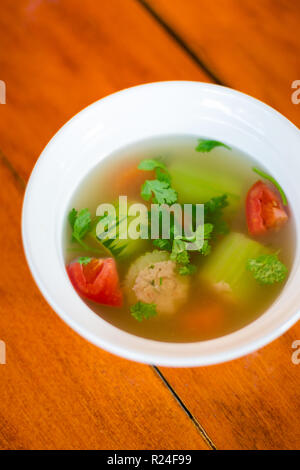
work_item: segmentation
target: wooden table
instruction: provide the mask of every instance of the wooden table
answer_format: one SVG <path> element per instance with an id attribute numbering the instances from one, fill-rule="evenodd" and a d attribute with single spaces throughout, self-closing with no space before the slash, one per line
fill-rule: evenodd
<path id="1" fill-rule="evenodd" d="M 65 121 L 88 104 L 114 91 L 145 82 L 174 79 L 195 80 L 220 83 L 253 95 L 279 110 L 299 126 L 300 122 L 300 106 L 291 102 L 291 83 L 300 77 L 299 54 L 300 2 L 289 0 L 154 0 L 2 0 L 0 20 L 0 79 L 6 82 L 8 103 L 0 106 L 0 210 L 1 218 L 0 337 L 7 345 L 7 365 L 0 365 L 0 448 L 7 449 L 300 449 L 300 367 L 291 362 L 292 342 L 300 338 L 299 324 L 268 347 L 231 363 L 203 368 L 177 369 L 155 368 L 123 360 L 96 348 L 73 332 L 49 307 L 34 284 L 24 259 L 20 231 L 20 215 L 25 185 L 34 164 L 45 144 Z"/>

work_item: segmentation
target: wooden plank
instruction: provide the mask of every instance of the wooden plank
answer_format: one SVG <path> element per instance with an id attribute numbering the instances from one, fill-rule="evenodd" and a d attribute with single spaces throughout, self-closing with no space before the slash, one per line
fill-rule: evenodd
<path id="1" fill-rule="evenodd" d="M 6 222 L 6 229 L 1 232 L 0 317 L 0 338 L 7 344 L 7 365 L 0 365 L 0 448 L 49 449 L 73 448 L 118 449 L 203 449 L 208 447 L 199 432 L 151 368 L 117 358 L 89 344 L 66 326 L 46 304 L 30 276 L 22 251 L 19 227 L 22 195 L 22 177 L 27 178 L 35 161 L 43 147 L 58 128 L 76 112 L 91 102 L 121 88 L 148 81 L 179 78 L 204 80 L 205 76 L 143 9 L 139 4 L 132 0 L 114 0 L 107 2 L 68 0 L 53 2 L 3 0 L 1 4 L 0 31 L 0 78 L 7 83 L 7 104 L 1 107 L 0 140 L 7 157 L 0 166 L 0 178 L 3 183 L 0 189 L 0 211 Z"/>
<path id="2" fill-rule="evenodd" d="M 0 39 L 3 46 L 0 51 L 1 77 L 7 84 L 7 105 L 1 107 L 0 137 L 4 148 L 22 176 L 27 178 L 30 168 L 43 146 L 59 126 L 74 113 L 90 102 L 116 89 L 146 81 L 178 78 L 208 80 L 205 76 L 162 30 L 137 4 L 128 0 L 125 7 L 121 0 L 113 0 L 98 8 L 95 2 L 85 2 L 84 9 L 78 1 L 65 1 L 58 4 L 31 2 L 28 10 L 28 2 L 21 1 L 17 4 L 4 0 L 2 4 Z M 60 444 L 60 436 L 70 429 L 69 443 L 73 434 L 72 446 L 97 447 L 103 435 L 98 429 L 99 421 L 111 436 L 101 442 L 108 447 L 118 441 L 121 449 L 126 439 L 119 436 L 118 429 L 121 418 L 113 408 L 112 414 L 120 419 L 113 424 L 106 414 L 102 420 L 103 408 L 97 410 L 99 420 L 89 427 L 82 410 L 93 408 L 85 397 L 81 400 L 84 375 L 78 378 L 79 361 L 84 362 L 86 356 L 90 357 L 87 367 L 93 379 L 87 393 L 94 404 L 94 389 L 99 390 L 99 379 L 103 380 L 98 371 L 100 355 L 103 375 L 107 376 L 107 368 L 110 374 L 105 384 L 108 388 L 117 368 L 122 370 L 113 383 L 114 394 L 111 390 L 105 404 L 118 400 L 120 389 L 120 377 L 127 375 L 127 365 L 112 367 L 112 357 L 88 345 L 64 326 L 45 305 L 34 286 L 26 281 L 22 294 L 26 300 L 29 290 L 33 291 L 25 311 L 25 318 L 32 309 L 37 311 L 25 330 L 26 337 L 16 351 L 33 340 L 33 354 L 43 356 L 55 336 L 55 348 L 51 348 L 51 357 L 58 353 L 59 357 L 54 368 L 45 368 L 50 377 L 60 371 L 58 383 L 62 380 L 62 364 L 72 365 L 69 379 L 62 384 L 63 392 L 56 398 L 50 397 L 51 408 L 47 413 L 47 382 L 53 388 L 57 379 L 43 376 L 38 409 L 41 416 L 28 417 L 25 410 L 33 408 L 37 397 L 25 398 L 31 393 L 40 373 L 36 358 L 21 360 L 22 368 L 6 390 L 0 393 L 7 398 L 0 422 L 6 423 L 6 434 L 1 434 L 3 446 L 15 444 L 27 448 L 36 445 L 51 449 Z M 269 372 L 264 357 L 258 363 L 250 356 L 231 364 L 204 369 L 168 370 L 168 378 L 195 414 L 213 433 L 220 447 L 248 448 L 252 446 L 290 446 L 300 441 L 288 408 L 288 400 L 295 396 L 293 412 L 297 419 L 300 413 L 295 408 L 299 401 L 291 371 L 286 375 L 274 377 L 277 381 L 287 380 L 287 387 L 292 387 L 288 395 L 270 379 L 265 388 L 263 379 L 256 388 L 257 374 Z M 241 382 L 235 402 L 231 402 L 234 387 L 222 386 L 226 377 L 237 383 L 235 370 Z M 85 403 L 72 414 L 74 408 L 66 398 L 69 389 L 73 391 L 75 381 L 76 387 L 72 399 Z M 6 296 L 11 301 L 7 305 L 14 320 L 17 314 L 13 302 L 14 290 L 12 285 Z M 150 426 L 144 428 L 144 438 L 150 428 L 158 432 L 152 418 L 154 411 L 159 409 L 154 406 L 144 411 L 151 414 Z M 231 370 L 232 366 L 246 360 L 250 360 L 250 372 L 244 376 L 244 366 Z M 146 424 L 142 421 L 137 424 L 140 438 L 130 439 L 131 445 L 139 445 L 142 439 L 142 427 Z M 18 400 L 17 410 L 21 409 L 21 426 L 12 409 L 13 400 Z M 199 393 L 203 398 L 202 414 L 199 401 L 192 404 L 193 395 Z M 76 352 L 78 363 L 63 353 L 73 348 Z M 66 420 L 67 426 L 59 431 L 56 425 L 60 418 Z M 104 385 L 95 399 L 102 403 L 102 394 L 108 393 Z M 14 273 L 24 261 L 20 258 L 12 264 Z M 23 369 L 33 379 L 25 387 Z M 148 375 L 149 389 L 143 390 L 148 398 L 153 386 Z M 267 410 L 264 415 L 266 390 L 270 396 Z M 46 437 L 52 419 L 50 431 L 56 429 L 57 435 Z M 133 392 L 131 398 L 123 397 L 132 405 L 137 396 Z M 285 412 L 288 416 L 283 422 L 283 432 L 277 437 Z M 204 383 L 208 393 L 203 396 L 199 383 Z M 85 440 L 80 442 L 80 427 L 85 431 Z M 44 347 L 38 337 L 41 332 L 46 339 Z M 133 417 L 133 411 L 127 410 L 129 425 Z M 31 437 L 28 432 L 30 420 L 33 424 Z M 298 330 L 292 330 L 290 334 L 297 339 Z M 4 266 L 10 274 L 10 259 Z M 10 345 L 9 355 L 18 355 Z M 281 345 L 276 356 L 280 358 L 283 353 Z M 261 423 L 258 432 L 255 427 L 257 419 Z M 212 385 L 215 373 L 220 380 Z M 277 405 L 284 406 L 282 413 L 278 411 Z M 26 408 L 22 409 L 20 401 L 25 401 Z M 37 313 L 43 319 L 37 324 Z M 129 377 L 135 379 L 135 369 Z M 219 394 L 216 407 L 215 393 Z M 94 431 L 98 433 L 92 443 Z M 139 404 L 143 394 L 140 389 Z M 26 393 L 19 393 L 23 386 Z M 264 429 L 268 434 L 264 441 Z M 266 88 L 262 82 L 259 87 Z M 145 447 L 150 448 L 147 440 Z M 167 446 L 172 444 L 162 441 Z"/>
<path id="3" fill-rule="evenodd" d="M 207 67 L 215 75 L 225 84 L 258 98 L 277 109 L 299 126 L 300 122 L 299 105 L 292 104 L 291 97 L 292 92 L 291 83 L 300 77 L 300 64 L 299 60 L 300 50 L 299 34 L 300 14 L 300 2 L 285 0 L 262 0 L 258 1 L 246 0 L 219 0 L 215 2 L 208 0 L 190 0 L 186 2 L 179 0 L 142 0 L 142 3 L 149 5 L 175 32 Z"/>
<path id="4" fill-rule="evenodd" d="M 160 369 L 165 378 L 178 394 L 194 416 L 200 422 L 218 449 L 300 449 L 300 439 L 299 421 L 300 413 L 300 366 L 292 363 L 292 355 L 296 350 L 291 348 L 293 342 L 300 339 L 300 322 L 296 326 L 275 342 L 259 351 L 237 360 L 224 364 L 202 368 L 196 368 L 176 370 L 168 368 Z"/>
<path id="5" fill-rule="evenodd" d="M 0 217 L 6 221 L 5 230 L 0 231 L 1 262 L 0 291 L 1 295 L 0 314 L 0 339 L 6 343 L 7 354 L 6 365 L 0 364 L 0 449 L 206 449 L 207 445 L 192 422 L 180 407 L 162 382 L 150 367 L 120 359 L 97 348 L 80 337 L 58 318 L 42 298 L 32 280 L 22 252 L 19 223 L 22 200 L 22 192 L 10 170 L 0 162 L 0 179 L 6 183 L 0 187 Z"/>
<path id="6" fill-rule="evenodd" d="M 263 0 L 259 2 L 231 0 L 220 0 L 217 4 L 208 0 L 183 2 L 175 0 L 171 4 L 166 0 L 148 0 L 141 2 L 151 6 L 155 12 L 174 32 L 209 70 L 227 84 L 261 99 L 276 108 L 299 125 L 300 121 L 299 108 L 291 102 L 291 82 L 300 77 L 298 31 L 300 16 L 300 3 L 296 2 Z M 162 368 L 162 372 L 169 383 L 206 430 L 218 448 L 253 449 L 281 449 L 300 448 L 300 436 L 298 424 L 300 415 L 299 370 L 291 361 L 292 342 L 300 338 L 300 323 L 271 345 L 256 353 L 231 363 L 205 368 L 177 370 Z"/>
<path id="7" fill-rule="evenodd" d="M 145 82 L 174 79 L 208 80 L 206 75 L 164 31 L 136 0 L 113 0 L 104 2 L 73 0 L 63 0 L 59 2 L 46 2 L 21 0 L 14 2 L 3 0 L 1 4 L 0 29 L 0 78 L 6 82 L 7 96 L 7 104 L 1 108 L 0 142 L 2 150 L 9 158 L 22 177 L 27 178 L 34 163 L 42 149 L 53 135 L 66 121 L 87 105 L 108 94 L 118 90 Z"/>

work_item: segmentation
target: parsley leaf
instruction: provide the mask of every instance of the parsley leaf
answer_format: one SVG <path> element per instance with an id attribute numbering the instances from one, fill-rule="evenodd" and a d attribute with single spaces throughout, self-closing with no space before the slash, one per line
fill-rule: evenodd
<path id="1" fill-rule="evenodd" d="M 264 178 L 272 182 L 279 192 L 281 196 L 283 204 L 286 206 L 287 204 L 287 199 L 285 194 L 282 188 L 278 182 L 273 177 L 258 169 L 253 167 L 252 170 L 259 175 Z"/>
<path id="2" fill-rule="evenodd" d="M 231 148 L 225 144 L 221 142 L 214 140 L 202 139 L 198 139 L 198 145 L 195 149 L 196 151 L 204 153 L 209 152 L 216 147 L 220 146 L 224 147 L 229 150 L 231 150 Z"/>
<path id="3" fill-rule="evenodd" d="M 130 310 L 132 315 L 136 320 L 141 321 L 144 319 L 148 319 L 156 315 L 157 315 L 156 306 L 154 303 L 146 303 L 139 301 L 138 302 L 130 307 Z"/>
<path id="4" fill-rule="evenodd" d="M 262 284 L 272 284 L 276 282 L 282 282 L 286 277 L 288 270 L 286 266 L 279 260 L 277 254 L 270 254 L 266 255 L 261 255 L 255 258 L 248 259 L 246 267 L 253 275 L 256 280 Z"/>
<path id="5" fill-rule="evenodd" d="M 154 180 L 146 180 L 142 186 L 141 193 L 142 198 L 149 202 L 153 192 L 154 195 L 153 202 L 159 204 L 166 204 L 171 205 L 177 201 L 177 194 L 175 190 L 170 187 L 168 183 L 164 181 Z"/>
<path id="6" fill-rule="evenodd" d="M 91 257 L 82 257 L 78 258 L 78 262 L 82 265 L 85 265 L 89 264 L 92 259 Z"/>

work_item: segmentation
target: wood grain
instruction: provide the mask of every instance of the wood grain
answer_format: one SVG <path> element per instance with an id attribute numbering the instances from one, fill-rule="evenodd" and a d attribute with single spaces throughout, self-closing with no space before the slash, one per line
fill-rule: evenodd
<path id="1" fill-rule="evenodd" d="M 137 0 L 112 0 L 104 2 L 71 0 L 50 1 L 30 0 L 2 0 L 0 22 L 0 78 L 7 84 L 7 104 L 0 107 L 0 145 L 8 158 L 0 166 L 0 212 L 8 227 L 0 235 L 2 263 L 0 270 L 0 338 L 7 342 L 7 365 L 0 365 L 0 448 L 34 448 L 163 449 L 206 448 L 205 442 L 169 392 L 150 368 L 117 358 L 94 347 L 72 332 L 45 303 L 30 277 L 22 252 L 19 227 L 22 193 L 22 178 L 26 180 L 38 155 L 51 136 L 64 122 L 83 107 L 107 94 L 122 88 L 149 81 L 174 79 L 211 80 L 208 76 Z M 208 0 L 168 1 L 151 0 L 151 4 L 176 31 L 183 36 L 187 44 L 222 81 L 262 99 L 280 110 L 298 124 L 299 108 L 290 103 L 290 81 L 299 78 L 297 28 L 299 22 L 298 3 L 264 0 L 260 2 L 219 0 L 218 5 Z M 228 364 L 198 369 L 161 369 L 166 378 L 218 448 L 299 448 L 299 367 L 291 363 L 291 340 L 300 339 L 300 330 L 298 325 L 270 346 L 254 354 Z"/>
<path id="2" fill-rule="evenodd" d="M 0 314 L 0 337 L 7 345 L 7 364 L 0 366 L 0 449 L 186 449 L 203 449 L 207 447 L 196 427 L 178 405 L 170 393 L 150 367 L 120 359 L 93 346 L 76 334 L 59 319 L 42 298 L 31 278 L 22 252 L 19 222 L 22 200 L 22 190 L 9 169 L 0 162 L 0 179 L 6 183 L 0 190 L 0 217 L 10 223 L 0 232 L 1 264 L 0 291 L 1 295 Z"/>
<path id="3" fill-rule="evenodd" d="M 299 59 L 300 51 L 299 31 L 300 21 L 300 2 L 287 0 L 262 0 L 258 1 L 246 0 L 219 0 L 215 2 L 208 0 L 190 0 L 186 3 L 182 0 L 142 0 L 145 4 L 150 5 L 153 9 L 185 42 L 190 49 L 220 81 L 229 86 L 249 94 L 276 108 L 300 127 L 300 118 L 299 105 L 292 104 L 291 97 L 292 91 L 291 86 L 292 82 L 300 77 L 300 63 Z"/>
<path id="4" fill-rule="evenodd" d="M 300 449 L 300 439 L 299 421 L 300 413 L 300 365 L 293 364 L 292 359 L 293 352 L 292 345 L 293 341 L 300 339 L 300 323 L 272 344 L 255 353 L 229 363 L 203 368 L 194 368 L 177 370 L 162 368 L 161 372 L 195 417 L 201 424 L 212 439 L 216 447 L 220 449 Z"/>
<path id="5" fill-rule="evenodd" d="M 188 48 L 222 81 L 242 91 L 249 93 L 273 106 L 286 115 L 296 124 L 300 125 L 299 106 L 291 104 L 291 82 L 300 76 L 298 29 L 300 24 L 300 4 L 296 2 L 263 0 L 258 2 L 231 0 L 220 0 L 217 4 L 208 0 L 183 2 L 175 0 L 171 3 L 166 0 L 148 0 L 146 1 L 170 28 L 182 38 Z M 298 427 L 300 412 L 300 368 L 292 363 L 292 342 L 300 338 L 300 323 L 285 335 L 263 350 L 231 363 L 205 368 L 176 370 L 163 368 L 162 373 L 196 418 L 203 426 L 218 448 L 253 449 L 300 449 L 300 433 Z"/>
<path id="6" fill-rule="evenodd" d="M 78 1 L 42 2 L 37 0 L 12 2 L 5 0 L 1 4 L 0 31 L 0 73 L 7 86 L 7 104 L 0 107 L 0 145 L 6 154 L 0 166 L 0 211 L 2 219 L 6 221 L 6 229 L 1 231 L 0 310 L 0 337 L 7 344 L 7 365 L 0 365 L 0 449 L 60 449 L 64 448 L 91 449 L 202 449 L 208 447 L 199 432 L 152 369 L 117 358 L 91 345 L 70 330 L 46 304 L 30 276 L 22 251 L 19 224 L 23 186 L 40 152 L 49 139 L 62 124 L 76 112 L 93 101 L 120 88 L 147 81 L 175 78 L 206 79 L 204 75 L 144 10 L 136 1 L 112 0 L 104 4 L 90 0 L 84 2 Z"/>
<path id="7" fill-rule="evenodd" d="M 99 3 L 94 0 L 64 0 L 57 2 L 43 2 L 36 0 L 12 2 L 8 0 L 3 0 L 1 4 L 0 29 L 0 65 L 1 79 L 6 82 L 7 94 L 7 104 L 1 107 L 0 141 L 2 150 L 9 158 L 22 177 L 27 178 L 42 149 L 57 130 L 76 113 L 89 104 L 106 95 L 124 88 L 146 82 L 174 79 L 187 79 L 207 81 L 207 76 L 164 31 L 136 0 L 112 0 Z"/>

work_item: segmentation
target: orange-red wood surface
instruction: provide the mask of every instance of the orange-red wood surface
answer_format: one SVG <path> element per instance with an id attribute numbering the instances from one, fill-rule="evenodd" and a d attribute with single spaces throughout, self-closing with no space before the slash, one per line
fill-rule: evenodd
<path id="1" fill-rule="evenodd" d="M 281 0 L 255 2 L 231 0 L 210 1 L 152 0 L 146 3 L 136 0 L 86 0 L 20 0 L 15 2 L 2 0 L 0 20 L 0 79 L 5 81 L 7 90 L 6 105 L 0 105 L 0 206 L 2 225 L 1 236 L 0 301 L 0 337 L 7 345 L 7 363 L 0 366 L 0 449 L 7 449 L 186 449 L 235 448 L 240 449 L 299 448 L 300 386 L 299 367 L 291 362 L 292 341 L 300 338 L 300 327 L 296 326 L 272 344 L 258 352 L 228 364 L 196 369 L 159 369 L 193 416 L 188 415 L 153 368 L 117 358 L 91 345 L 68 328 L 47 305 L 34 283 L 25 262 L 21 243 L 20 218 L 23 192 L 31 170 L 45 144 L 63 123 L 86 105 L 118 89 L 150 81 L 176 79 L 212 81 L 216 78 L 230 86 L 252 94 L 274 106 L 299 125 L 300 107 L 291 103 L 291 82 L 300 78 L 298 29 L 300 18 L 298 3 Z"/>

